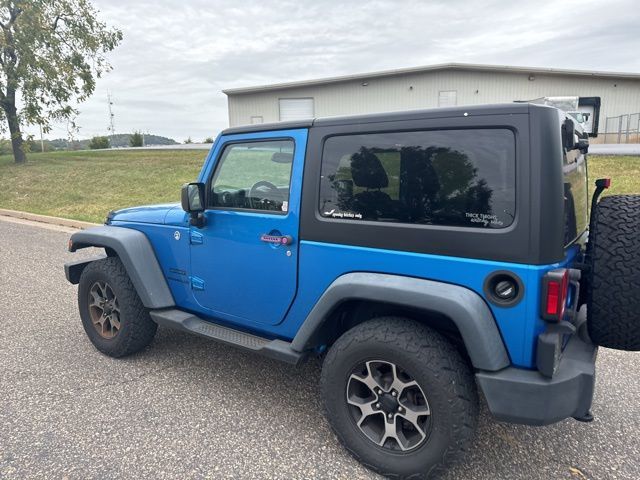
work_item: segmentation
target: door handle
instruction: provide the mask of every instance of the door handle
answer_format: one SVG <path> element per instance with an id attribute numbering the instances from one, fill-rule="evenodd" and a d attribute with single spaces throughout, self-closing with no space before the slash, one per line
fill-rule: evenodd
<path id="1" fill-rule="evenodd" d="M 268 243 L 280 245 L 287 246 L 292 244 L 294 240 L 292 236 L 288 235 L 278 235 L 262 234 L 260 238 L 261 241 Z"/>

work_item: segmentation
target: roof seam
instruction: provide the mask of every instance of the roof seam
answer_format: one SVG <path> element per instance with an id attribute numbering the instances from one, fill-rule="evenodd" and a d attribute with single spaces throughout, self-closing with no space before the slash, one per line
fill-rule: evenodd
<path id="1" fill-rule="evenodd" d="M 527 103 L 513 103 L 458 106 L 454 107 L 421 109 L 353 115 L 346 115 L 327 117 L 317 117 L 295 121 L 242 125 L 230 127 L 222 131 L 222 135 L 286 130 L 300 128 L 308 128 L 352 124 L 368 124 L 390 122 L 415 121 L 430 119 L 438 119 L 443 120 L 447 118 L 480 116 L 512 114 L 529 112 L 531 105 Z M 553 108 L 548 106 L 536 105 L 540 108 Z"/>

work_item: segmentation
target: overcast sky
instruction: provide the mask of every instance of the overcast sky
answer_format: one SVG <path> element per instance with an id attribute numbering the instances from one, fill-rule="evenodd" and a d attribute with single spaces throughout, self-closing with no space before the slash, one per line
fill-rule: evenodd
<path id="1" fill-rule="evenodd" d="M 527 66 L 640 72 L 640 10 L 636 0 L 475 1 L 471 0 L 425 1 L 372 0 L 353 2 L 346 0 L 227 0 L 94 0 L 102 19 L 124 31 L 124 42 L 109 56 L 114 69 L 99 81 L 94 97 L 80 106 L 79 139 L 108 133 L 107 91 L 113 95 L 116 133 L 126 133 L 137 130 L 168 136 L 181 142 L 189 136 L 198 141 L 216 134 L 228 125 L 226 97 L 221 89 L 450 62 L 499 64 Z M 66 128 L 59 124 L 48 137 L 67 137 Z"/>

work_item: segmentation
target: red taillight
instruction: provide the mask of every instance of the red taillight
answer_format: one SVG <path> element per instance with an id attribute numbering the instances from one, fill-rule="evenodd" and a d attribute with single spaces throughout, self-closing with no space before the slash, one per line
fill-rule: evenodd
<path id="1" fill-rule="evenodd" d="M 546 320 L 559 321 L 563 320 L 568 293 L 569 281 L 569 271 L 565 269 L 559 269 L 547 273 L 543 279 L 543 316 Z"/>
<path id="2" fill-rule="evenodd" d="M 557 315 L 559 308 L 560 293 L 561 287 L 559 282 L 552 281 L 548 283 L 547 287 L 546 310 L 546 315 Z"/>

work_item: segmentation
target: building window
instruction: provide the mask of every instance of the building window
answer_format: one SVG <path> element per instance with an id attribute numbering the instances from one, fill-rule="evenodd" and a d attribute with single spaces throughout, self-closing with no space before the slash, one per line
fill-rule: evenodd
<path id="1" fill-rule="evenodd" d="M 438 99 L 438 107 L 451 107 L 457 105 L 457 91 L 453 90 L 447 91 L 440 91 Z"/>
<path id="2" fill-rule="evenodd" d="M 515 141 L 513 131 L 504 129 L 393 132 L 334 136 L 326 140 L 323 152 L 319 211 L 324 218 L 495 229 L 505 228 L 512 224 L 515 214 Z"/>
<path id="3" fill-rule="evenodd" d="M 252 124 L 262 124 L 263 122 L 263 117 L 261 116 L 252 116 L 250 122 Z"/>
<path id="4" fill-rule="evenodd" d="M 280 121 L 291 121 L 305 119 L 309 119 L 314 117 L 314 98 L 279 98 L 279 110 L 280 114 L 279 117 Z"/>

